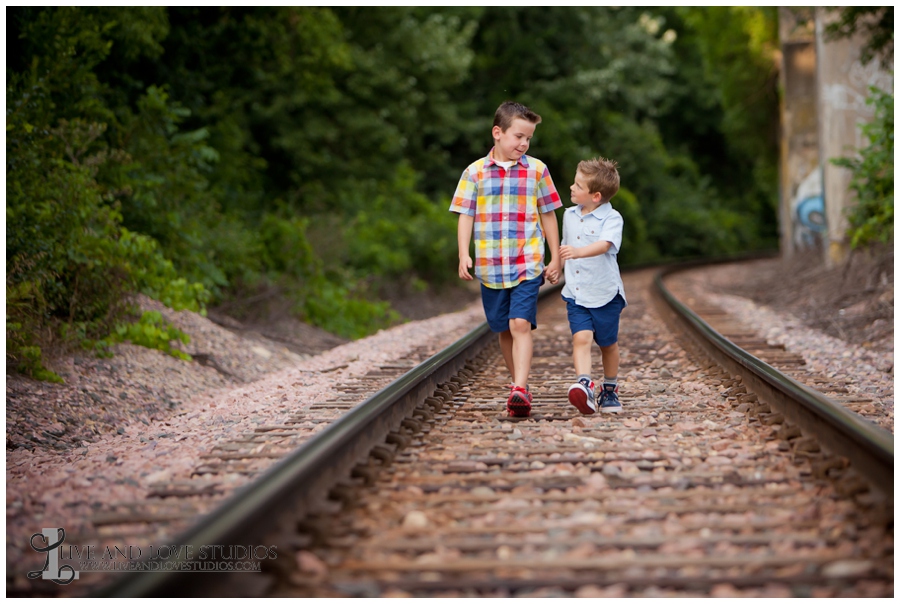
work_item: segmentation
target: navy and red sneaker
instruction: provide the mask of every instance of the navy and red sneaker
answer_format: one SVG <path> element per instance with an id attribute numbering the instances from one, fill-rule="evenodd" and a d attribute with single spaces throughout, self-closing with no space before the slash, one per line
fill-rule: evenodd
<path id="1" fill-rule="evenodd" d="M 597 403 L 595 402 L 594 383 L 586 378 L 581 378 L 579 381 L 569 387 L 568 394 L 568 401 L 583 414 L 588 415 L 594 414 L 597 410 Z"/>
<path id="2" fill-rule="evenodd" d="M 528 389 L 513 385 L 507 402 L 507 409 L 510 417 L 527 417 L 530 415 L 532 400 L 532 396 Z"/>
<path id="3" fill-rule="evenodd" d="M 618 398 L 618 386 L 615 384 L 610 384 L 604 383 L 599 396 L 599 401 L 600 411 L 604 413 L 617 413 L 622 410 L 622 406 Z"/>

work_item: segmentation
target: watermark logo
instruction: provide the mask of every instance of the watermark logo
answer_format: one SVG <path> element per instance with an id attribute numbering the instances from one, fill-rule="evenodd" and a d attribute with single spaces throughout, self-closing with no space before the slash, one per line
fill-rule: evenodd
<path id="1" fill-rule="evenodd" d="M 45 561 L 42 569 L 26 573 L 29 579 L 50 580 L 61 585 L 66 585 L 79 578 L 82 572 L 260 572 L 262 561 L 277 559 L 277 546 L 251 545 L 182 545 L 113 544 L 104 546 L 64 544 L 66 536 L 64 528 L 43 528 L 41 533 L 32 534 L 30 545 L 36 552 L 45 554 Z"/>
<path id="2" fill-rule="evenodd" d="M 61 528 L 43 528 L 41 533 L 36 533 L 31 536 L 30 545 L 37 552 L 47 553 L 43 569 L 27 573 L 28 579 L 46 579 L 61 585 L 66 585 L 79 578 L 80 573 L 68 564 L 60 566 L 60 558 L 56 551 L 65 542 L 65 530 Z M 37 536 L 43 538 L 45 546 L 36 546 L 34 541 Z M 66 570 L 66 576 L 63 576 L 62 572 Z M 55 538 L 59 540 L 54 542 Z"/>

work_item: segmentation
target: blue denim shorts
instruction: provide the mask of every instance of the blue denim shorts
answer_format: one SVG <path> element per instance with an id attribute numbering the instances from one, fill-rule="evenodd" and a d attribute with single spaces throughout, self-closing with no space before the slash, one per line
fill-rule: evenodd
<path id="1" fill-rule="evenodd" d="M 532 326 L 532 330 L 536 328 L 536 314 L 539 289 L 544 280 L 543 275 L 539 277 L 525 281 L 513 287 L 505 289 L 491 289 L 481 284 L 482 301 L 486 318 L 492 332 L 499 333 L 509 330 L 509 321 L 516 318 L 528 320 Z"/>
<path id="2" fill-rule="evenodd" d="M 602 307 L 594 308 L 587 308 L 576 304 L 574 300 L 563 297 L 567 305 L 568 318 L 572 334 L 582 331 L 592 331 L 594 335 L 594 341 L 601 347 L 609 346 L 617 342 L 620 315 L 625 306 L 625 302 L 621 295 L 617 293 L 611 301 Z"/>

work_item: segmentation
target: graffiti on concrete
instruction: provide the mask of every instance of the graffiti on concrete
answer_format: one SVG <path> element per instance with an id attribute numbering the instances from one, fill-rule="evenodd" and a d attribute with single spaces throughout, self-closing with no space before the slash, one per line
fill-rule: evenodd
<path id="1" fill-rule="evenodd" d="M 801 182 L 791 203 L 791 210 L 794 246 L 798 249 L 809 248 L 820 246 L 827 226 L 825 216 L 825 211 L 822 184 L 822 170 L 817 167 Z"/>
<path id="2" fill-rule="evenodd" d="M 855 115 L 855 120 L 861 123 L 866 123 L 874 117 L 874 107 L 866 102 L 870 92 L 870 87 L 874 87 L 884 90 L 893 90 L 893 76 L 880 68 L 877 61 L 872 61 L 866 65 L 862 65 L 857 59 L 845 65 L 845 77 L 839 81 L 823 83 L 820 93 L 823 102 L 835 111 L 848 112 Z M 856 128 L 854 146 L 859 147 L 865 146 L 866 142 L 860 129 Z"/>

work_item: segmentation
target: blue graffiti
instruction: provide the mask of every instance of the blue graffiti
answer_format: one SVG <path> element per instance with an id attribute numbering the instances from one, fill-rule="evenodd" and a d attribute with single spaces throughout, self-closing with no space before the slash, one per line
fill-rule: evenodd
<path id="1" fill-rule="evenodd" d="M 826 229 L 826 223 L 824 211 L 824 201 L 822 196 L 815 196 L 805 198 L 797 205 L 795 210 L 796 218 L 801 225 L 817 233 L 823 233 Z"/>
<path id="2" fill-rule="evenodd" d="M 822 183 L 822 170 L 817 167 L 810 172 L 799 185 L 791 205 L 791 220 L 794 249 L 820 247 L 827 231 L 827 224 Z"/>

